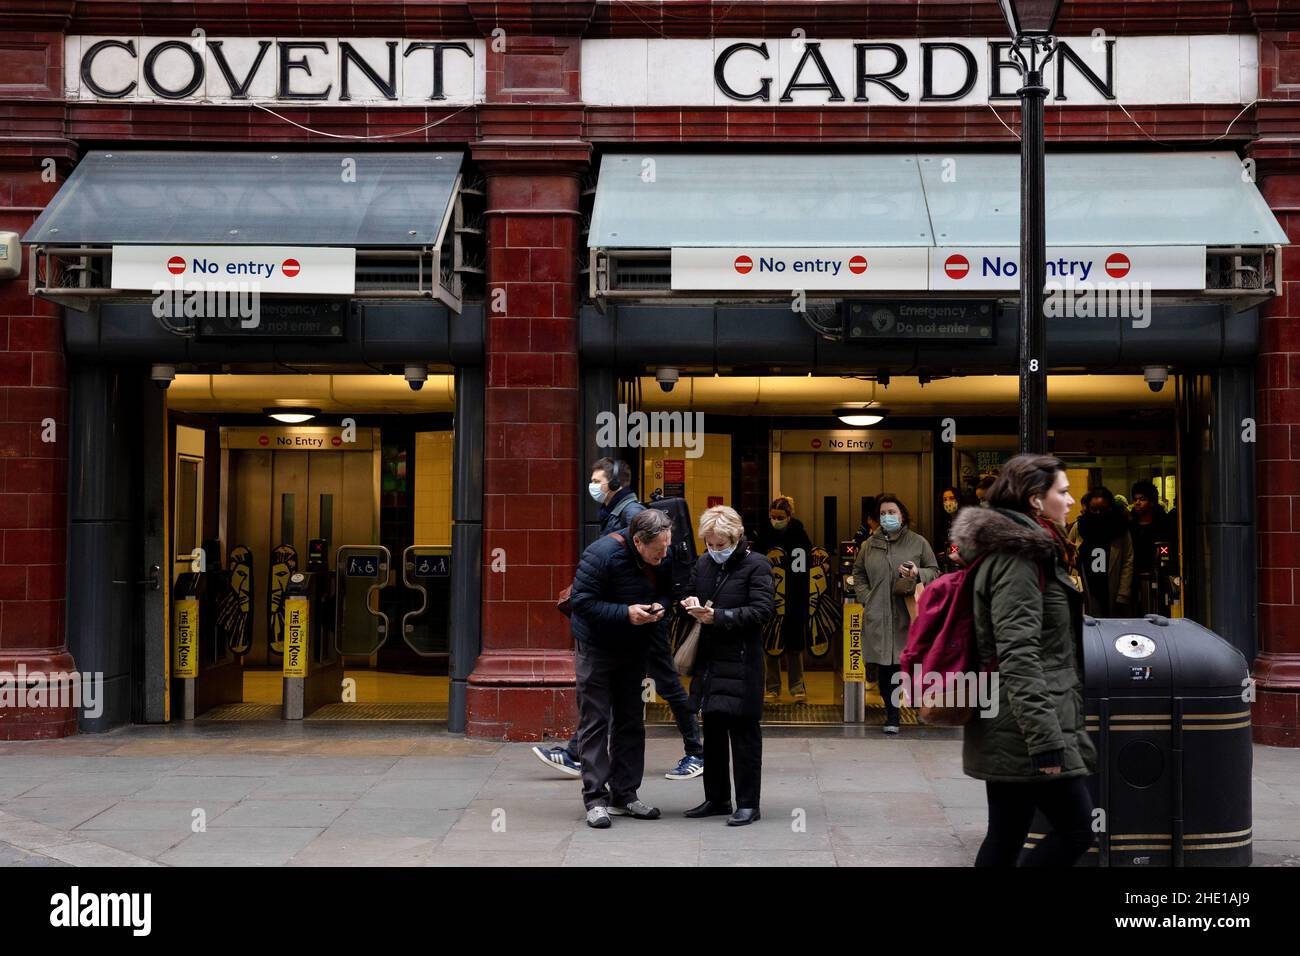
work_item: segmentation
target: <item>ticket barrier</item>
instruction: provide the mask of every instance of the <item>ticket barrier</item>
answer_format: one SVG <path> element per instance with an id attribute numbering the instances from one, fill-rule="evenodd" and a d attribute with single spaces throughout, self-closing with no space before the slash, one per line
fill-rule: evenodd
<path id="1" fill-rule="evenodd" d="M 215 706 L 240 701 L 242 696 L 242 669 L 230 650 L 226 631 L 232 599 L 231 573 L 221 568 L 219 542 L 205 540 L 201 552 L 196 552 L 189 571 L 179 574 L 173 586 L 172 603 L 171 697 L 175 719 L 190 720 Z"/>
<path id="2" fill-rule="evenodd" d="M 402 579 L 405 587 L 418 596 L 419 605 L 402 616 L 402 637 L 411 650 L 422 657 L 446 657 L 449 652 L 449 631 L 447 618 L 450 602 L 451 546 L 410 546 L 403 552 Z"/>
<path id="3" fill-rule="evenodd" d="M 202 572 L 185 572 L 178 576 L 174 586 L 173 602 L 171 677 L 173 681 L 172 694 L 176 716 L 183 720 L 193 720 L 195 715 L 196 684 L 200 673 L 200 648 L 201 606 L 208 590 L 207 574 Z"/>
<path id="4" fill-rule="evenodd" d="M 318 708 L 340 699 L 343 676 L 343 663 L 327 633 L 328 621 L 329 571 L 294 571 L 286 582 L 284 600 L 284 628 L 282 716 L 284 720 L 300 720 Z"/>
<path id="5" fill-rule="evenodd" d="M 865 723 L 866 672 L 862 651 L 862 635 L 863 609 L 852 586 L 852 572 L 856 558 L 858 545 L 854 540 L 839 542 L 837 552 L 837 569 L 842 586 L 843 616 L 843 653 L 840 672 L 843 683 L 843 720 L 847 723 Z"/>

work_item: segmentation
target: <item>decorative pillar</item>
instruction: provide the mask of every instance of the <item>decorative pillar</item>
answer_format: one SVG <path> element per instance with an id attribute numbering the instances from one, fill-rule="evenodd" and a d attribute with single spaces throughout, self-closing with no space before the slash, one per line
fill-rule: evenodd
<path id="1" fill-rule="evenodd" d="M 62 680 L 44 680 L 49 675 L 72 673 L 75 664 L 65 645 L 65 600 L 68 456 L 68 394 L 60 308 L 28 294 L 26 261 L 18 279 L 0 279 L 0 686 L 7 696 L 0 700 L 0 739 L 15 740 L 65 736 L 77 732 L 77 712 L 73 706 L 50 705 L 50 691 L 64 697 Z M 76 156 L 73 146 L 63 135 L 63 37 L 57 32 L 0 32 L 0 93 L 5 99 L 6 136 L 0 144 L 0 230 L 24 233 L 57 191 Z M 25 671 L 25 694 L 8 697 Z"/>
<path id="2" fill-rule="evenodd" d="M 1259 556 L 1258 654 L 1253 667 L 1256 697 L 1253 713 L 1254 739 L 1261 744 L 1300 747 L 1300 248 L 1291 245 L 1284 248 L 1281 281 L 1282 295 L 1269 300 L 1261 309 L 1260 344 L 1256 378 L 1258 425 L 1257 470 L 1256 474 Z M 1300 237 L 1300 148 L 1294 156 L 1257 156 L 1260 189 L 1289 237 Z"/>

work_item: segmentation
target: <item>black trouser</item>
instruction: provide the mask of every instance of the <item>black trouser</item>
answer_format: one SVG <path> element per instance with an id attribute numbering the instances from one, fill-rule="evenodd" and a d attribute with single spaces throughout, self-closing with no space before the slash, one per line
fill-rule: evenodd
<path id="1" fill-rule="evenodd" d="M 718 804 L 730 804 L 732 791 L 728 752 L 735 767 L 735 806 L 740 809 L 758 809 L 760 805 L 762 738 L 759 720 L 706 712 L 704 720 L 705 727 L 703 776 L 706 800 Z"/>
<path id="2" fill-rule="evenodd" d="M 896 726 L 900 725 L 900 710 L 894 701 L 894 696 L 898 689 L 893 679 L 894 675 L 900 671 L 900 664 L 877 664 L 878 678 L 878 689 L 883 699 L 886 712 L 886 724 Z"/>
<path id="3" fill-rule="evenodd" d="M 979 867 L 1002 867 L 1021 866 L 1072 866 L 1093 843 L 1091 825 L 1093 806 L 1085 776 L 1061 779 L 1027 782 L 986 782 L 989 820 L 988 832 L 977 855 L 975 865 Z M 1051 825 L 1051 830 L 1036 846 L 1021 857 L 1023 846 L 1033 821 L 1035 810 L 1040 810 Z"/>
<path id="4" fill-rule="evenodd" d="M 582 764 L 583 798 L 587 809 L 600 805 L 622 806 L 635 800 L 643 776 L 645 739 L 641 692 L 645 672 L 645 650 L 613 652 L 579 642 L 576 649 L 575 666 L 579 715 L 578 756 Z"/>
<path id="5" fill-rule="evenodd" d="M 646 660 L 646 675 L 654 681 L 655 692 L 668 703 L 683 741 L 686 755 L 700 756 L 704 753 L 697 714 L 688 707 L 688 694 L 677 672 L 668 640 L 668 637 L 652 639 Z M 580 761 L 577 732 L 565 748 L 572 760 Z"/>

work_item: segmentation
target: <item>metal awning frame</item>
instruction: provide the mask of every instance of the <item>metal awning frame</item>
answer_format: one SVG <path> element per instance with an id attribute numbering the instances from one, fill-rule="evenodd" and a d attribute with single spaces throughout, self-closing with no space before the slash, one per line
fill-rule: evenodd
<path id="1" fill-rule="evenodd" d="M 480 191 L 462 187 L 462 174 L 458 173 L 434 244 L 420 247 L 379 248 L 360 247 L 355 250 L 358 262 L 416 260 L 415 278 L 409 288 L 356 290 L 353 295 L 360 298 L 435 299 L 458 314 L 462 311 L 464 274 L 484 271 L 469 262 L 464 246 L 465 236 L 482 235 L 483 229 L 467 224 L 463 203 L 463 195 L 481 195 Z M 112 247 L 103 245 L 66 245 L 34 243 L 28 246 L 28 293 L 79 311 L 88 311 L 95 302 L 107 299 L 142 298 L 142 291 L 106 288 L 105 284 L 112 258 Z M 298 298 L 302 295 L 277 296 L 281 298 Z"/>
<path id="2" fill-rule="evenodd" d="M 1232 299 L 1238 310 L 1261 304 L 1281 294 L 1282 250 L 1281 245 L 1207 247 L 1207 287 L 1203 291 L 1152 291 L 1162 301 L 1195 301 Z M 755 301 L 757 295 L 740 293 L 735 290 L 671 290 L 667 280 L 664 285 L 620 285 L 619 277 L 624 268 L 644 264 L 663 271 L 666 278 L 670 275 L 670 249 L 593 248 L 588 251 L 588 296 L 602 312 L 608 300 L 701 299 L 729 302 Z M 1017 299 L 1016 293 L 954 292 L 946 290 L 940 294 L 945 298 Z M 941 293 L 909 291 L 893 293 L 875 293 L 907 298 L 928 298 Z M 772 291 L 758 294 L 757 298 L 774 301 L 787 299 L 789 294 Z M 833 293 L 813 293 L 819 298 L 829 297 L 844 298 Z"/>

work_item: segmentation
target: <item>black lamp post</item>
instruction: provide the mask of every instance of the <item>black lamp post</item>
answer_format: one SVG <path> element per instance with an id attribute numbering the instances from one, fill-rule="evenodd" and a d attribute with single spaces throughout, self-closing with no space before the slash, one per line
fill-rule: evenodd
<path id="1" fill-rule="evenodd" d="M 1021 227 L 1019 335 L 1019 446 L 1021 452 L 1047 453 L 1047 388 L 1045 319 L 1044 314 L 1045 244 L 1044 104 L 1047 90 L 1043 83 L 1043 70 L 1057 48 L 1053 30 L 1063 0 L 998 0 L 1012 39 L 1011 52 L 1020 67 L 1023 84 L 1019 92 L 1021 100 Z"/>

